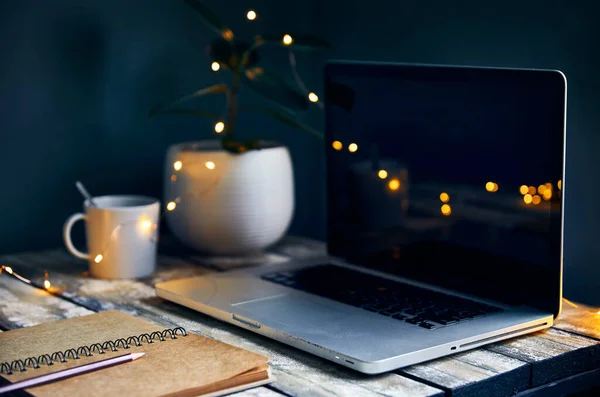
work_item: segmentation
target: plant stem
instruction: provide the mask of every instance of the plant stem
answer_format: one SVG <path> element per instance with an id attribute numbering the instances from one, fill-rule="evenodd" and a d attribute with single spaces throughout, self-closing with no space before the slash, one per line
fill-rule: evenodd
<path id="1" fill-rule="evenodd" d="M 230 97 L 230 101 L 228 105 L 228 118 L 226 126 L 226 134 L 228 138 L 232 138 L 236 119 L 238 111 L 238 96 L 241 79 L 241 68 L 237 67 L 234 71 L 233 75 L 233 79 L 231 92 Z"/>

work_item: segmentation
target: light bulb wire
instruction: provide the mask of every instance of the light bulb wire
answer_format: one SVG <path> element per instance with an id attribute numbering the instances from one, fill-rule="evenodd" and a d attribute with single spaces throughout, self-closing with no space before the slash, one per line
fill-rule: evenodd
<path id="1" fill-rule="evenodd" d="M 299 73 L 297 69 L 297 63 L 295 53 L 290 49 L 288 52 L 288 56 L 293 76 L 296 83 L 303 92 L 307 97 L 312 91 L 308 90 Z M 321 101 L 317 101 L 316 104 L 320 109 L 324 109 L 324 105 Z"/>

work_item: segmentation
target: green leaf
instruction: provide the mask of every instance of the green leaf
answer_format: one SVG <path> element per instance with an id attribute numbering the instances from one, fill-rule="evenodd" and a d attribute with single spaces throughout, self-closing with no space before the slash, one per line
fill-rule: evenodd
<path id="1" fill-rule="evenodd" d="M 198 0 L 185 0 L 188 5 L 195 10 L 206 25 L 221 35 L 224 39 L 228 40 L 232 40 L 234 36 L 232 31 L 221 21 L 219 17 L 210 10 L 202 1 Z"/>
<path id="2" fill-rule="evenodd" d="M 199 116 L 208 118 L 215 121 L 219 120 L 219 116 L 214 113 L 206 111 L 194 109 L 168 109 L 156 114 L 157 115 L 166 115 L 170 114 L 183 115 Z"/>
<path id="3" fill-rule="evenodd" d="M 323 138 L 323 134 L 315 129 L 297 119 L 294 113 L 289 111 L 285 112 L 280 111 L 276 109 L 270 107 L 252 104 L 241 106 L 240 110 L 249 109 L 261 111 L 286 124 L 293 127 L 298 128 L 315 136 L 321 139 Z"/>
<path id="4" fill-rule="evenodd" d="M 166 105 L 160 106 L 155 108 L 150 111 L 150 117 L 151 117 L 157 114 L 163 113 L 170 108 L 174 106 L 182 103 L 194 98 L 206 95 L 221 93 L 229 94 L 229 88 L 224 84 L 218 84 L 199 90 L 191 94 L 185 96 L 177 100 Z"/>
<path id="5" fill-rule="evenodd" d="M 247 42 L 242 40 L 228 41 L 221 38 L 218 38 L 211 41 L 208 50 L 210 57 L 221 65 L 230 69 L 237 69 L 238 64 L 248 50 L 244 67 L 254 66 L 259 60 L 258 52 Z"/>
<path id="6" fill-rule="evenodd" d="M 295 50 L 330 50 L 332 47 L 330 43 L 315 36 L 309 35 L 297 35 L 285 33 L 278 34 L 274 33 L 265 33 L 267 34 L 260 35 L 255 38 L 256 45 L 262 45 L 266 43 L 273 44 L 285 47 L 288 47 Z M 289 45 L 284 40 L 284 36 L 291 36 L 292 41 Z"/>
<path id="7" fill-rule="evenodd" d="M 306 96 L 290 85 L 280 76 L 274 73 L 259 67 L 255 67 L 250 69 L 246 69 L 243 75 L 244 82 L 253 90 L 266 98 L 275 102 L 282 106 L 295 110 L 306 110 L 308 107 L 308 100 Z"/>

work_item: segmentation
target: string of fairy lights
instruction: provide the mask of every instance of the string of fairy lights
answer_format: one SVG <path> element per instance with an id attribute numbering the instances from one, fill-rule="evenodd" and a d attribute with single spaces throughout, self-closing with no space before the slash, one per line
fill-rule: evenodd
<path id="1" fill-rule="evenodd" d="M 135 226 L 141 234 L 151 239 L 153 243 L 158 243 L 158 225 L 163 220 L 167 213 L 174 211 L 183 200 L 192 197 L 196 198 L 201 197 L 212 191 L 220 182 L 223 176 L 219 175 L 202 191 L 195 193 L 188 192 L 184 194 L 171 199 L 167 202 L 165 206 L 159 214 L 156 222 L 145 216 L 142 218 L 120 223 L 112 230 L 101 252 L 92 253 L 91 257 L 95 263 L 99 264 L 105 259 L 110 251 L 111 245 L 117 238 L 121 230 L 128 227 Z M 172 184 L 177 182 L 178 178 L 177 174 L 183 170 L 184 165 L 181 160 L 176 160 L 173 164 L 173 173 L 170 178 Z M 216 164 L 212 161 L 207 161 L 202 163 L 194 162 L 187 164 L 186 167 L 190 168 L 196 165 L 202 166 L 211 171 L 216 169 Z"/>
<path id="2" fill-rule="evenodd" d="M 155 222 L 146 217 L 120 223 L 113 229 L 104 245 L 103 249 L 99 252 L 90 253 L 90 257 L 96 264 L 100 264 L 105 259 L 110 252 L 110 246 L 118 237 L 120 231 L 128 227 L 135 226 L 142 235 L 148 235 L 152 242 L 158 243 L 158 225 L 167 213 L 174 211 L 183 199 L 190 197 L 200 197 L 211 192 L 220 182 L 223 176 L 217 176 L 204 190 L 198 193 L 186 193 L 168 201 Z M 2 265 L 0 268 L 0 275 L 4 272 L 25 283 L 36 286 L 40 286 L 44 289 L 51 292 L 59 292 L 54 289 L 50 281 L 48 272 L 44 270 L 44 277 L 43 281 L 40 285 L 36 285 L 29 279 L 14 271 L 12 266 Z M 184 163 L 180 160 L 176 160 L 173 164 L 173 173 L 171 176 L 171 183 L 176 183 L 178 178 L 177 173 L 181 172 L 184 168 Z M 186 164 L 186 167 L 190 168 L 195 165 L 200 165 L 211 171 L 216 169 L 216 164 L 212 160 L 201 163 L 194 162 Z"/>
<path id="3" fill-rule="evenodd" d="M 182 199 L 188 196 L 198 196 L 198 194 L 193 194 L 189 193 L 169 201 L 159 216 L 157 224 L 147 219 L 119 224 L 111 233 L 102 252 L 93 254 L 93 261 L 98 264 L 102 262 L 110 248 L 109 245 L 118 235 L 119 231 L 126 227 L 136 224 L 142 233 L 154 232 L 150 235 L 154 243 L 158 241 L 157 231 L 158 225 L 166 213 L 175 210 Z M 310 102 L 315 103 L 323 109 L 323 104 L 319 102 L 319 98 L 316 93 L 308 89 L 298 73 L 296 60 L 294 52 L 290 49 L 288 54 L 293 76 L 297 84 L 307 97 Z M 174 172 L 171 177 L 171 182 L 174 183 L 178 180 L 177 173 L 181 171 L 184 163 L 180 160 L 176 160 L 173 165 Z M 290 47 L 294 42 L 294 38 L 289 34 L 283 34 L 281 40 L 284 45 Z M 223 121 L 217 121 L 214 126 L 215 133 L 220 134 L 224 132 L 226 126 Z M 259 17 L 255 10 L 248 10 L 245 17 L 250 21 L 254 21 Z M 201 164 L 209 170 L 214 170 L 216 166 L 215 162 L 210 161 Z M 215 61 L 211 63 L 211 68 L 215 73 L 221 69 L 221 65 Z M 219 182 L 221 178 L 217 178 L 216 182 L 210 187 L 215 187 Z M 200 195 L 206 194 L 208 192 L 202 192 Z"/>
<path id="4" fill-rule="evenodd" d="M 191 197 L 201 197 L 208 193 L 220 183 L 222 176 L 218 175 L 209 185 L 207 189 L 198 193 L 193 193 L 189 192 L 174 198 L 168 202 L 155 221 L 146 215 L 142 215 L 139 219 L 134 219 L 120 223 L 114 227 L 104 244 L 102 249 L 98 252 L 90 253 L 89 256 L 96 264 L 100 264 L 106 257 L 107 253 L 110 251 L 111 245 L 118 236 L 121 230 L 135 225 L 141 235 L 148 238 L 154 243 L 158 243 L 158 225 L 162 220 L 167 212 L 174 211 L 179 203 L 185 198 Z M 176 183 L 178 179 L 177 173 L 181 171 L 184 163 L 180 160 L 176 160 L 173 165 L 173 173 L 170 178 L 172 184 Z M 84 196 L 93 208 L 97 206 L 92 197 L 81 183 L 77 181 L 76 186 Z M 216 168 L 216 164 L 212 161 L 207 161 L 202 163 L 188 163 L 187 167 L 192 168 L 192 166 L 200 164 L 204 167 L 211 171 Z"/>
<path id="5" fill-rule="evenodd" d="M 294 42 L 294 37 L 289 34 L 283 34 L 281 37 L 281 41 L 284 46 L 289 47 L 288 56 L 292 74 L 296 83 L 310 102 L 314 103 L 323 110 L 324 106 L 319 100 L 319 96 L 313 91 L 309 90 L 300 75 L 297 69 L 297 64 L 295 54 L 290 47 Z M 217 134 L 222 133 L 225 129 L 225 124 L 222 120 L 215 123 L 214 129 Z M 248 10 L 245 17 L 250 21 L 256 21 L 258 17 L 256 10 Z M 211 70 L 218 73 L 221 69 L 220 62 L 214 61 L 211 64 Z"/>
<path id="6" fill-rule="evenodd" d="M 110 251 L 110 245 L 118 236 L 122 229 L 134 226 L 143 234 L 147 234 L 152 241 L 158 243 L 158 225 L 167 213 L 174 211 L 184 198 L 191 196 L 196 197 L 204 195 L 208 193 L 220 183 L 222 176 L 218 176 L 210 186 L 202 192 L 198 193 L 188 193 L 169 200 L 161 211 L 156 222 L 148 218 L 138 219 L 121 223 L 114 228 L 110 234 L 101 252 L 90 253 L 90 257 L 95 263 L 99 264 L 106 258 Z M 319 103 L 319 96 L 314 92 L 309 90 L 299 75 L 297 68 L 297 64 L 294 52 L 290 48 L 288 55 L 293 76 L 296 82 L 299 87 L 307 97 L 310 102 L 315 103 L 322 109 L 324 104 Z M 31 279 L 29 279 L 15 272 L 11 266 L 3 265 L 0 268 L 0 274 L 6 273 L 27 284 L 34 285 Z M 178 179 L 178 173 L 184 169 L 184 164 L 181 160 L 176 160 L 173 164 L 173 173 L 170 179 L 172 183 L 176 183 Z M 44 272 L 44 277 L 43 281 L 39 286 L 51 292 L 55 292 L 49 278 L 48 272 Z M 281 41 L 284 46 L 289 47 L 294 43 L 294 38 L 289 34 L 282 34 Z M 225 130 L 225 123 L 222 121 L 217 121 L 214 126 L 215 133 L 220 134 Z M 245 17 L 250 21 L 255 21 L 258 17 L 256 10 L 248 10 Z M 207 161 L 199 165 L 209 170 L 215 170 L 217 166 L 214 161 Z M 216 61 L 211 63 L 211 68 L 214 72 L 218 72 L 222 66 Z M 185 165 L 186 167 L 190 167 L 198 163 L 190 163 Z"/>

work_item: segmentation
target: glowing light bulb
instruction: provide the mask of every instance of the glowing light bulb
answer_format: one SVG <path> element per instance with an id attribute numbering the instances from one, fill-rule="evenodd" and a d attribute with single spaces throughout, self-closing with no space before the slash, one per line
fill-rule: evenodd
<path id="1" fill-rule="evenodd" d="M 352 143 L 348 146 L 348 150 L 353 153 L 354 151 L 355 153 L 358 149 L 358 145 L 356 143 Z"/>
<path id="2" fill-rule="evenodd" d="M 249 10 L 246 15 L 247 19 L 252 21 L 256 19 L 257 15 L 255 11 L 253 10 Z"/>
<path id="3" fill-rule="evenodd" d="M 538 195 L 534 195 L 532 198 L 532 202 L 535 206 L 536 205 L 540 204 L 541 200 L 541 197 Z"/>
<path id="4" fill-rule="evenodd" d="M 339 141 L 335 141 L 332 143 L 332 147 L 336 150 L 339 151 L 343 148 L 343 144 Z"/>
<path id="5" fill-rule="evenodd" d="M 562 182 L 560 179 L 557 183 L 557 186 L 560 191 L 562 187 Z"/>
<path id="6" fill-rule="evenodd" d="M 214 129 L 216 133 L 222 133 L 224 131 L 225 125 L 223 122 L 220 121 L 215 124 Z"/>
<path id="7" fill-rule="evenodd" d="M 548 189 L 546 190 L 545 190 L 542 196 L 544 200 L 548 201 L 549 200 L 552 198 L 552 190 Z"/>
<path id="8" fill-rule="evenodd" d="M 308 98 L 310 102 L 316 103 L 319 99 L 317 95 L 315 93 L 311 92 L 308 94 Z"/>
<path id="9" fill-rule="evenodd" d="M 388 175 L 388 173 L 387 171 L 382 169 L 378 171 L 378 177 L 381 179 L 386 179 Z"/>
<path id="10" fill-rule="evenodd" d="M 152 222 L 148 220 L 143 220 L 140 224 L 140 226 L 142 230 L 150 230 L 148 229 L 152 228 Z"/>
<path id="11" fill-rule="evenodd" d="M 439 197 L 440 199 L 443 203 L 447 203 L 450 199 L 449 195 L 445 192 L 442 192 Z"/>
<path id="12" fill-rule="evenodd" d="M 495 188 L 495 183 L 493 182 L 487 182 L 485 186 L 486 190 L 489 192 L 493 192 Z"/>
<path id="13" fill-rule="evenodd" d="M 220 65 L 219 63 L 215 61 L 216 62 L 212 62 L 211 67 L 211 69 L 215 72 L 219 70 L 220 69 Z"/>
<path id="14" fill-rule="evenodd" d="M 545 184 L 546 189 L 550 189 L 551 191 L 552 187 L 552 184 L 549 182 Z"/>
<path id="15" fill-rule="evenodd" d="M 171 177 L 171 181 L 174 182 L 178 181 L 177 180 L 177 177 L 174 173 Z"/>
<path id="16" fill-rule="evenodd" d="M 12 268 L 7 266 L 7 267 L 4 268 L 4 270 L 8 273 L 12 275 L 13 274 L 13 270 Z"/>
<path id="17" fill-rule="evenodd" d="M 173 201 L 172 201 L 168 203 L 166 208 L 167 208 L 168 211 L 173 211 L 176 207 L 176 203 Z"/>
<path id="18" fill-rule="evenodd" d="M 536 193 L 536 188 L 533 186 L 529 186 L 528 190 L 528 194 L 533 195 Z"/>
<path id="19" fill-rule="evenodd" d="M 445 216 L 447 216 L 451 214 L 451 206 L 448 204 L 443 204 L 441 207 L 441 213 Z"/>
<path id="20" fill-rule="evenodd" d="M 282 39 L 283 44 L 287 46 L 291 45 L 293 42 L 293 38 L 289 34 L 285 34 Z"/>
<path id="21" fill-rule="evenodd" d="M 173 166 L 176 172 L 177 171 L 178 171 L 182 169 L 182 162 L 180 161 L 175 161 Z"/>
<path id="22" fill-rule="evenodd" d="M 543 195 L 546 190 L 547 189 L 545 185 L 539 185 L 537 189 L 538 194 Z"/>
<path id="23" fill-rule="evenodd" d="M 100 263 L 103 259 L 103 255 L 99 254 L 94 258 L 94 262 L 96 263 Z"/>
<path id="24" fill-rule="evenodd" d="M 49 280 L 44 280 L 44 281 L 43 285 L 45 289 L 49 289 L 51 286 L 51 284 Z"/>
<path id="25" fill-rule="evenodd" d="M 532 201 L 532 195 L 528 193 L 524 195 L 523 199 L 526 204 L 530 204 Z"/>
<path id="26" fill-rule="evenodd" d="M 389 180 L 388 186 L 390 190 L 395 191 L 399 189 L 401 185 L 400 181 L 396 178 Z"/>
<path id="27" fill-rule="evenodd" d="M 211 170 L 215 169 L 215 163 L 211 161 L 209 161 L 205 163 L 206 168 L 207 168 Z"/>
<path id="28" fill-rule="evenodd" d="M 529 189 L 528 190 L 528 186 L 524 185 L 522 185 L 521 187 L 520 185 L 519 191 L 521 195 L 523 195 L 527 194 Z"/>

